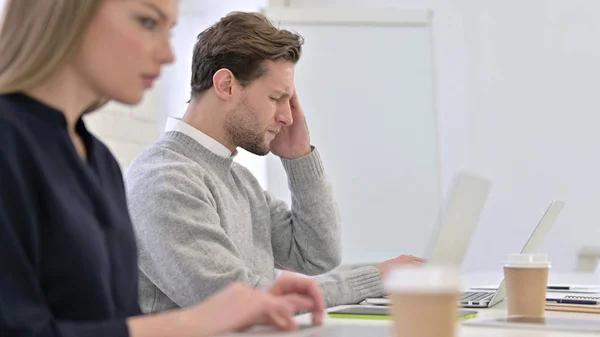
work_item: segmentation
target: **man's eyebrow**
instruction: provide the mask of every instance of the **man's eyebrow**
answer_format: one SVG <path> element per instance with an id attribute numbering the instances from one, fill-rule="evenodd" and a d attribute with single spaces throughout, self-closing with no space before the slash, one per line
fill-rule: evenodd
<path id="1" fill-rule="evenodd" d="M 277 90 L 275 90 L 275 94 L 276 92 L 280 97 L 281 98 L 288 98 L 292 96 L 288 93 L 283 91 Z"/>

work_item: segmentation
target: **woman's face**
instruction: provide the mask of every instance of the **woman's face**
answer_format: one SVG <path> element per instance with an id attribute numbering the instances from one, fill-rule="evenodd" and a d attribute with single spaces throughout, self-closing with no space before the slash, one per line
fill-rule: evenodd
<path id="1" fill-rule="evenodd" d="M 170 42 L 170 32 L 178 16 L 178 0 L 105 0 L 98 13 L 91 23 L 75 56 L 74 65 L 75 71 L 94 92 L 101 97 L 127 104 L 136 104 L 140 102 L 146 89 L 150 88 L 160 73 L 162 65 L 174 62 L 174 57 Z"/>

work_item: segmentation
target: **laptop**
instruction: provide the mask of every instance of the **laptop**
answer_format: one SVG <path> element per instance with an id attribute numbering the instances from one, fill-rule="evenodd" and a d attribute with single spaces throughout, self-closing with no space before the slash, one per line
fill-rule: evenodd
<path id="1" fill-rule="evenodd" d="M 470 241 L 486 202 L 492 185 L 490 181 L 484 178 L 468 172 L 460 172 L 454 176 L 452 183 L 445 200 L 445 210 L 441 210 L 442 217 L 438 218 L 438 232 L 433 235 L 428 247 L 433 247 L 433 251 L 430 249 L 425 250 L 431 252 L 425 256 L 430 264 L 439 264 L 460 266 L 468 248 Z"/>
<path id="2" fill-rule="evenodd" d="M 451 265 L 460 266 L 466 253 L 491 189 L 491 181 L 472 174 L 463 172 L 456 176 L 449 194 L 446 204 L 446 208 L 440 223 L 439 230 L 433 241 L 433 249 L 427 256 L 428 264 L 445 265 Z"/>
<path id="3" fill-rule="evenodd" d="M 554 224 L 565 205 L 565 202 L 556 200 L 551 202 L 538 224 L 521 250 L 521 254 L 529 254 L 537 252 Z M 460 307 L 477 308 L 487 308 L 495 305 L 505 299 L 505 285 L 503 279 L 497 290 L 473 291 L 464 292 L 461 296 L 460 303 Z"/>
<path id="4" fill-rule="evenodd" d="M 565 202 L 556 200 L 551 202 L 538 224 L 523 247 L 521 253 L 525 254 L 537 252 L 565 205 Z M 469 235 L 469 240 L 456 241 L 456 245 L 465 245 L 460 247 L 456 247 L 449 245 L 449 241 L 453 240 L 453 236 L 463 234 L 463 228 L 458 226 L 455 231 L 460 233 L 451 233 L 448 239 L 444 238 L 443 234 L 453 228 L 442 228 L 438 241 L 438 245 L 448 250 L 445 253 L 452 257 L 438 257 L 438 255 L 444 253 L 444 249 L 436 247 L 430 262 L 433 261 L 437 263 L 444 262 L 447 264 L 455 264 L 458 260 L 461 265 L 468 246 L 472 232 L 464 233 Z M 469 291 L 462 293 L 459 302 L 459 306 L 469 308 L 487 308 L 495 305 L 505 299 L 505 291 L 504 282 L 503 280 L 497 290 L 485 290 Z M 366 303 L 378 305 L 390 305 L 389 299 L 385 298 L 371 298 L 366 300 Z"/>
<path id="5" fill-rule="evenodd" d="M 466 253 L 491 189 L 492 181 L 468 172 L 460 172 L 454 178 L 447 195 L 445 208 L 442 212 L 437 232 L 432 241 L 433 250 L 426 256 L 429 264 L 452 265 L 460 266 Z M 379 305 L 390 305 L 389 299 L 383 298 L 369 298 L 364 301 L 368 304 Z"/>

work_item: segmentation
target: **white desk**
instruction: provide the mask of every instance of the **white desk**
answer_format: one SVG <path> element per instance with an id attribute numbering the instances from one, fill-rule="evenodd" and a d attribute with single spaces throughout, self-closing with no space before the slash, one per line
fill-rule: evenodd
<path id="1" fill-rule="evenodd" d="M 463 337 L 541 337 L 589 337 L 594 335 L 589 333 L 577 333 L 562 331 L 529 330 L 525 329 L 509 328 L 496 328 L 459 326 L 459 332 L 458 336 Z M 228 336 L 237 336 L 256 337 L 260 336 L 279 337 L 320 337 L 317 333 L 321 328 L 317 327 L 315 328 L 305 328 L 293 333 L 282 333 L 269 330 L 266 331 L 262 330 L 252 333 L 236 334 Z M 389 326 L 391 329 L 391 321 L 356 319 L 349 319 L 331 318 L 327 317 L 325 320 L 325 326 L 338 325 L 380 326 Z M 546 312 L 547 317 L 566 317 L 586 319 L 600 319 L 600 315 L 594 314 L 587 314 L 556 312 L 551 312 Z M 501 308 L 479 310 L 478 318 L 493 317 L 500 317 L 505 316 L 506 310 Z M 301 315 L 296 318 L 299 325 L 310 325 L 310 315 Z M 343 305 L 336 308 L 343 308 Z"/>
<path id="2" fill-rule="evenodd" d="M 481 336 L 490 337 L 589 337 L 594 335 L 590 333 L 578 333 L 563 331 L 531 330 L 520 328 L 509 328 L 475 327 L 460 325 L 458 337 L 477 337 Z M 314 328 L 305 328 L 293 333 L 282 333 L 278 332 L 261 330 L 260 332 L 229 335 L 230 336 L 244 336 L 249 337 L 253 336 L 286 337 L 321 337 L 318 333 L 319 327 Z M 389 326 L 391 329 L 391 321 L 375 320 L 331 318 L 326 317 L 324 326 L 341 325 L 382 326 Z M 559 283 L 582 284 L 600 284 L 600 281 L 597 276 L 588 275 L 571 275 L 561 274 L 553 278 Z M 466 278 L 470 280 L 469 285 L 475 285 L 499 283 L 502 277 L 500 273 L 481 273 Z M 486 318 L 506 317 L 506 312 L 505 301 L 490 309 L 484 309 L 478 310 L 478 315 L 477 319 Z M 546 311 L 546 317 L 559 317 L 600 320 L 600 314 L 572 313 L 564 312 Z M 299 315 L 296 319 L 299 325 L 310 325 L 310 315 Z M 347 307 L 345 306 L 328 309 L 331 310 Z"/>

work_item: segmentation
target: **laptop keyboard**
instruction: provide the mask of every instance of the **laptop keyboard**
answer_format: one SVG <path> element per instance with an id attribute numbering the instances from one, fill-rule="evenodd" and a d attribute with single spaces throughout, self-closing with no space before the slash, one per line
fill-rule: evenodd
<path id="1" fill-rule="evenodd" d="M 466 292 L 461 295 L 461 299 L 460 300 L 461 302 L 465 302 L 469 301 L 471 302 L 476 301 L 476 302 L 488 300 L 492 298 L 494 294 L 493 292 Z"/>

